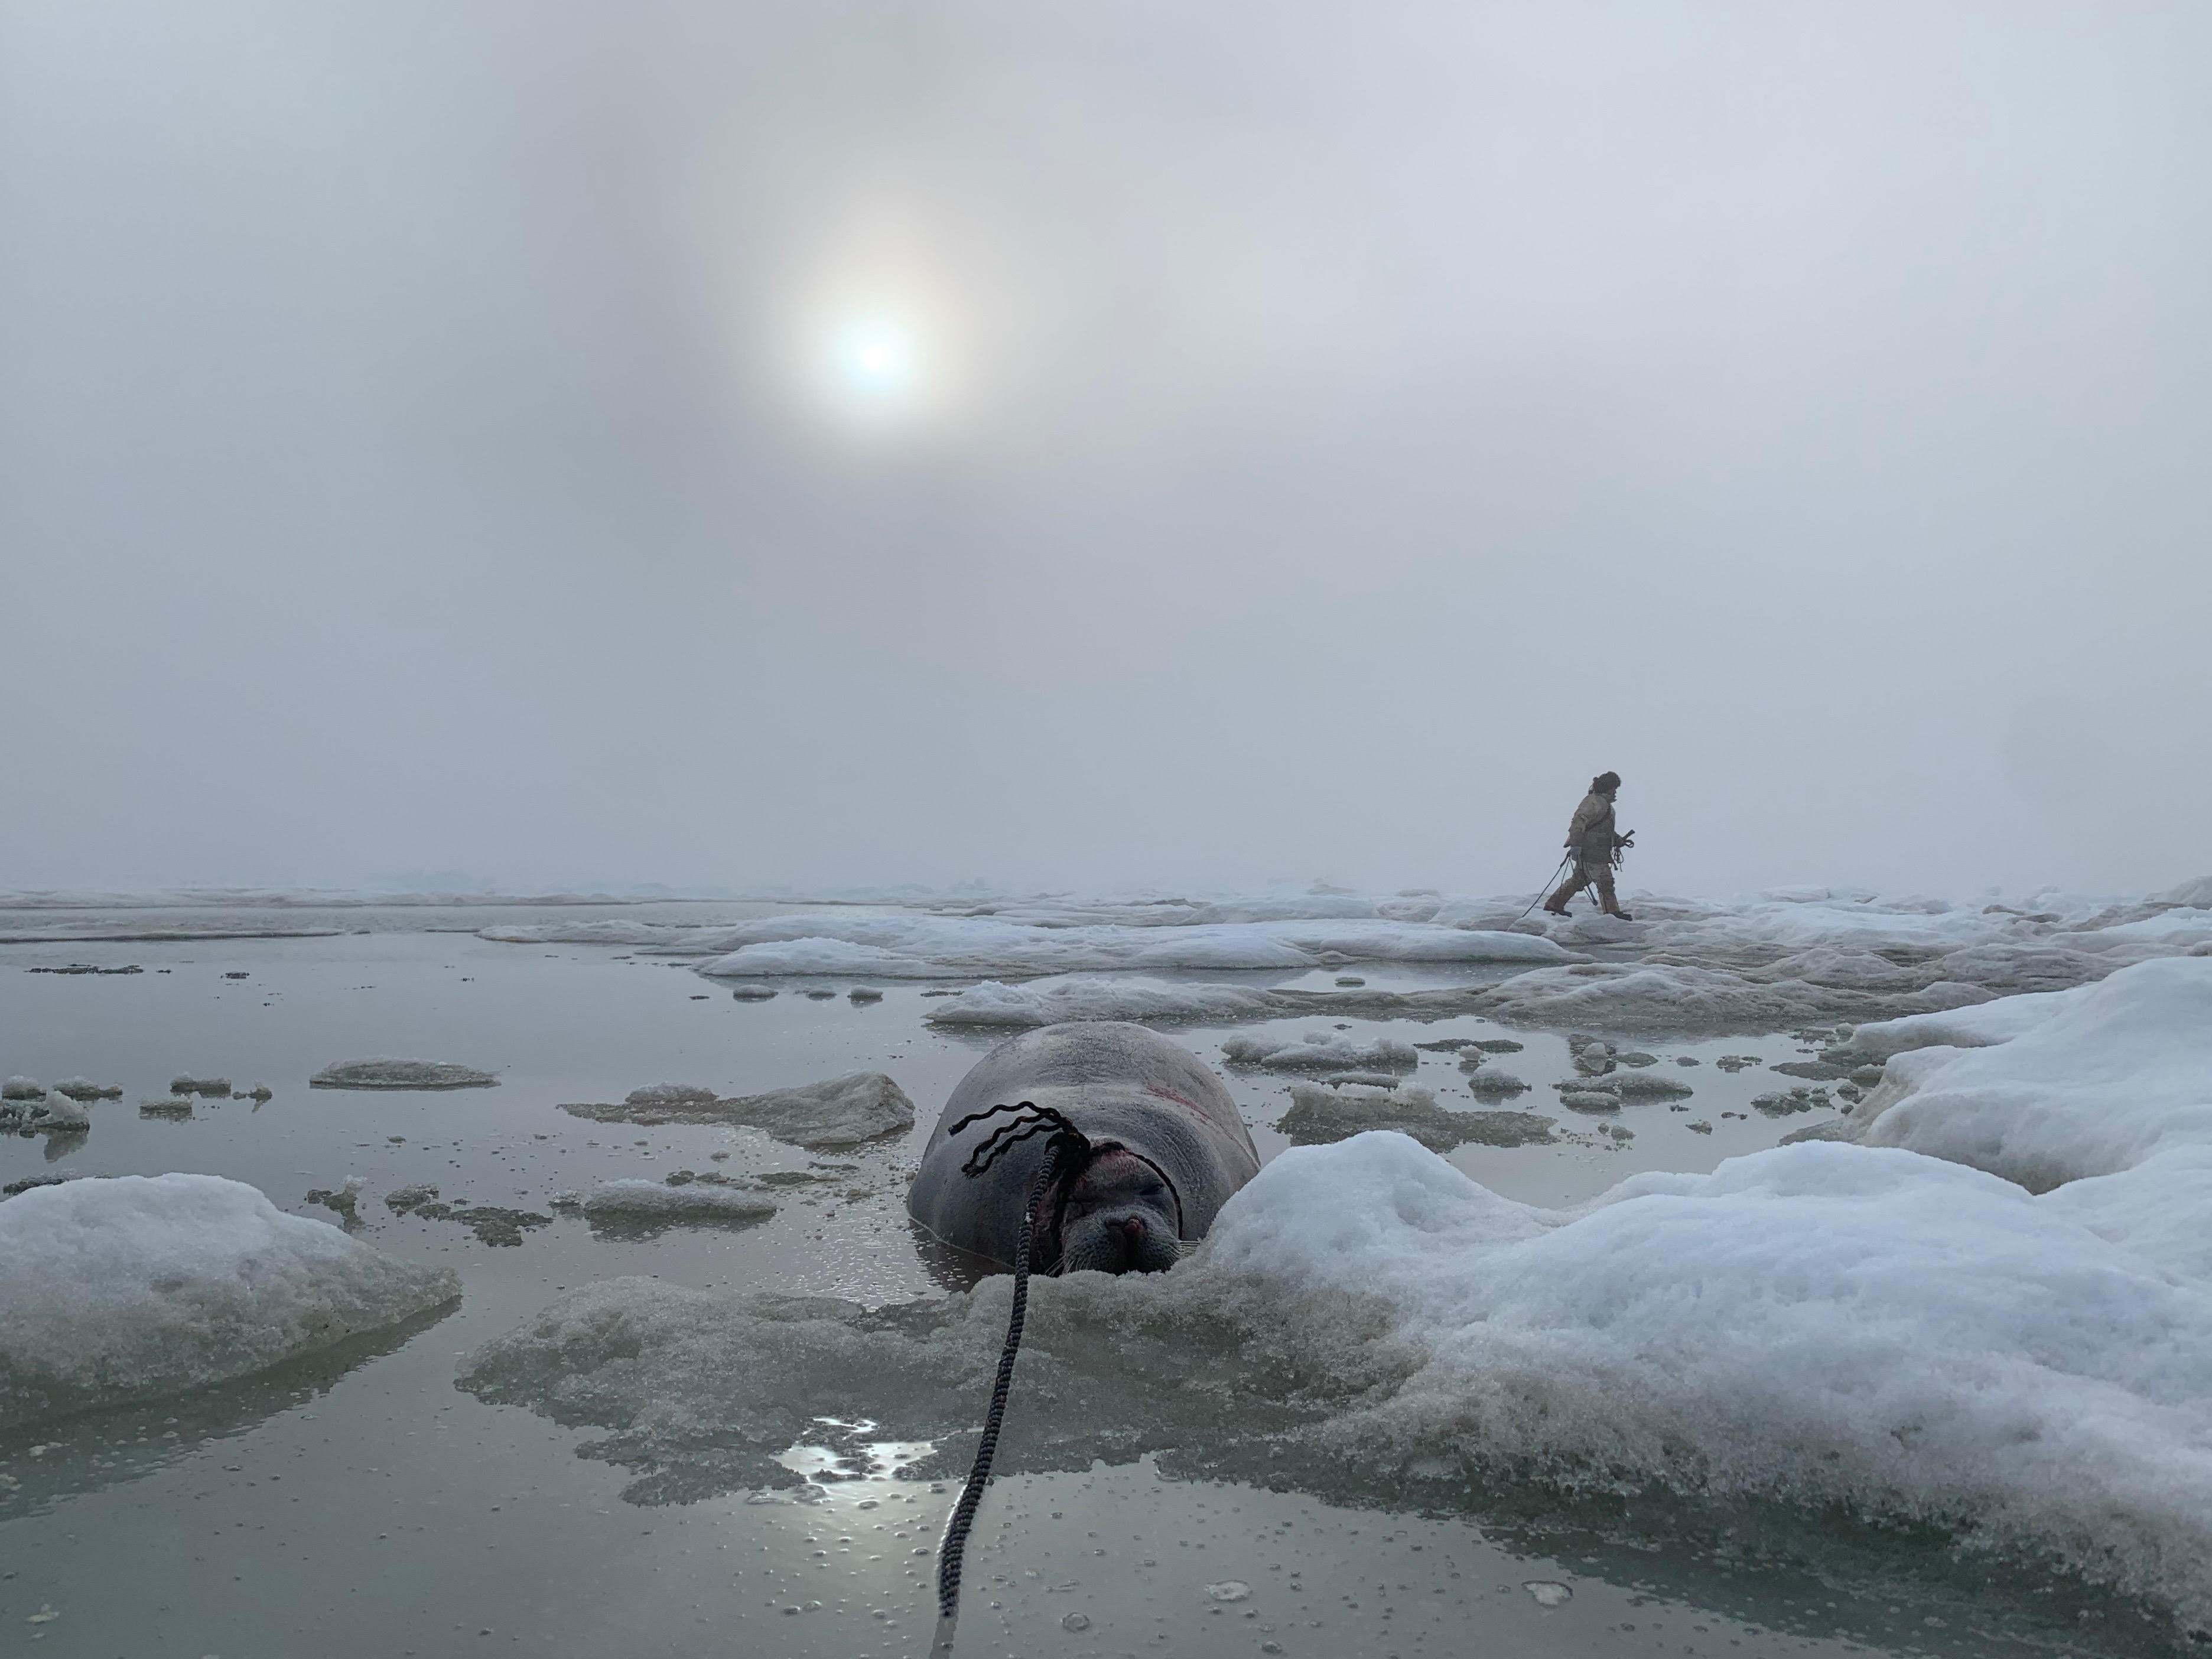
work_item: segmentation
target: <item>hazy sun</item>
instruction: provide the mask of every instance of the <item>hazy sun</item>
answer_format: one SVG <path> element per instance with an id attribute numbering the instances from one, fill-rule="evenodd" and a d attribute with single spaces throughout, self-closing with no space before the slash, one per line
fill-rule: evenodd
<path id="1" fill-rule="evenodd" d="M 884 314 L 847 319 L 833 333 L 830 354 L 833 373 L 848 397 L 885 410 L 910 400 L 920 391 L 921 356 L 915 331 L 899 319 Z"/>

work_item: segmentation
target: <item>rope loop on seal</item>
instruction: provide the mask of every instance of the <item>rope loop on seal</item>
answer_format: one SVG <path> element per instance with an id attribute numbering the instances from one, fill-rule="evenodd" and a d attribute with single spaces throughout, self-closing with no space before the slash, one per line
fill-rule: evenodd
<path id="1" fill-rule="evenodd" d="M 1025 1101 L 1015 1105 L 1000 1104 L 963 1118 L 951 1126 L 948 1135 L 1005 1112 L 1009 1121 L 997 1126 L 963 1165 L 963 1175 L 975 1178 L 1018 1143 L 1048 1132 L 1045 1157 L 1026 1197 L 1016 1249 L 1013 1291 L 1008 1326 L 991 1399 L 973 1465 L 950 1518 L 940 1552 L 938 1586 L 939 1616 L 930 1652 L 939 1658 L 952 1653 L 965 1545 L 990 1474 L 1024 1324 L 1031 1251 L 1039 1211 L 1064 1169 L 1078 1167 L 1101 1151 L 1059 1110 Z"/>
<path id="2" fill-rule="evenodd" d="M 1024 1101 L 1013 1105 L 1000 1104 L 965 1116 L 949 1126 L 948 1139 L 968 1127 L 1003 1113 L 1011 1115 L 1007 1122 L 997 1126 L 971 1153 L 962 1167 L 962 1174 L 971 1178 L 980 1176 L 1015 1145 L 1048 1130 L 1048 1164 L 1062 1163 L 1071 1150 L 1088 1155 L 1098 1150 L 1059 1109 Z"/>

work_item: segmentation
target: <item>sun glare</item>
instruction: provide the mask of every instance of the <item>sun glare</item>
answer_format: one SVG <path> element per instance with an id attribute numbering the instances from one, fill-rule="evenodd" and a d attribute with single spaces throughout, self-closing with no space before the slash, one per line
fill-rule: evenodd
<path id="1" fill-rule="evenodd" d="M 834 369 L 846 393 L 875 407 L 886 408 L 907 402 L 917 391 L 921 362 L 913 331 L 896 318 L 872 316 L 849 319 L 836 333 L 831 354 Z"/>

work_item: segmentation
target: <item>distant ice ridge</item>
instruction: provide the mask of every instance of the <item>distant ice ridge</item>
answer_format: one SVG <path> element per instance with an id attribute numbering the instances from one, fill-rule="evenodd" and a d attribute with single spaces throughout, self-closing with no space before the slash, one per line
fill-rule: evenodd
<path id="1" fill-rule="evenodd" d="M 2212 878 L 2143 897 L 2082 897 L 2047 891 L 1972 904 L 1827 887 L 1780 890 L 1722 902 L 1646 894 L 1632 896 L 1633 923 L 1601 916 L 1585 906 L 1571 920 L 1526 915 L 1528 899 L 1274 893 L 1249 898 L 916 899 L 902 913 L 818 910 L 716 927 L 673 927 L 617 918 L 484 930 L 484 937 L 521 942 L 599 943 L 702 958 L 701 971 L 732 979 L 801 975 L 889 979 L 984 978 L 1005 982 L 1059 976 L 1300 971 L 1342 963 L 1501 963 L 1529 968 L 1482 1009 L 1502 1019 L 1645 1034 L 1765 1030 L 1825 1020 L 1869 1022 L 1963 1006 L 1996 996 L 2074 988 L 2137 961 L 2212 951 Z M 1110 991 L 1072 979 L 1052 1000 L 1097 1005 L 1096 1015 L 1068 1006 L 1058 1018 L 1267 1018 L 1283 1008 L 1237 986 Z M 942 1023 L 1020 1024 L 1014 999 L 981 987 L 933 1016 Z M 1386 994 L 1359 1012 L 1377 1018 L 1419 1015 Z"/>
<path id="2" fill-rule="evenodd" d="M 1389 920 L 1252 921 L 1169 927 L 1112 925 L 1048 927 L 987 918 L 903 915 L 841 916 L 811 914 L 708 930 L 685 946 L 725 951 L 699 970 L 718 977 L 797 974 L 849 974 L 926 978 L 1128 970 L 1300 971 L 1327 963 L 1358 961 L 1555 963 L 1579 959 L 1553 942 L 1528 934 L 1480 932 Z"/>
<path id="3" fill-rule="evenodd" d="M 253 1187 L 205 1175 L 170 1174 L 155 1177 L 92 1177 L 31 1189 L 0 1206 L 0 1429 L 94 1406 L 153 1398 L 243 1376 L 434 1308 L 459 1294 L 453 1273 L 412 1265 L 324 1223 L 283 1213 Z"/>

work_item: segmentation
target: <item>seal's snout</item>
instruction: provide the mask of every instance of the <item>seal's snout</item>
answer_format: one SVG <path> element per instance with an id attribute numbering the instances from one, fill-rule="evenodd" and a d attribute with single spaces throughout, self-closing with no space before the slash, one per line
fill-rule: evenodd
<path id="1" fill-rule="evenodd" d="M 1179 1259 L 1176 1195 L 1154 1166 L 1122 1149 L 1105 1152 L 1089 1165 L 1070 1189 L 1061 1214 L 1062 1271 L 1095 1270 L 1113 1273 L 1165 1271 Z"/>

